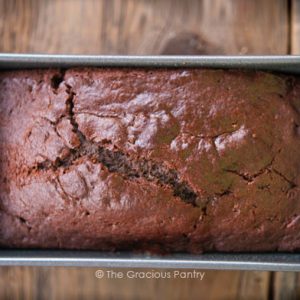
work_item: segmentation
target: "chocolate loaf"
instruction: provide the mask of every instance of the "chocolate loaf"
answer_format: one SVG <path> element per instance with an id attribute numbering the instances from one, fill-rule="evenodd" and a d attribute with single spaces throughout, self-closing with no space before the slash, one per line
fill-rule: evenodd
<path id="1" fill-rule="evenodd" d="M 87 69 L 1 71 L 0 77 L 0 247 L 35 248 L 148 251 L 161 253 L 176 252 L 188 252 L 197 253 L 214 251 L 233 252 L 299 251 L 300 247 L 300 81 L 298 77 L 254 71 L 193 69 L 127 69 L 85 68 Z"/>

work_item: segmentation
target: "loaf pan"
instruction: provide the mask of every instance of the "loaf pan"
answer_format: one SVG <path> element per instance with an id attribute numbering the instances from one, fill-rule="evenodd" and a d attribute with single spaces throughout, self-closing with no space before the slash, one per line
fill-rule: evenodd
<path id="1" fill-rule="evenodd" d="M 2 249 L 0 253 L 0 265 L 57 266 L 83 266 L 115 268 L 120 267 L 135 268 L 139 267 L 150 268 L 172 268 L 179 269 L 183 268 L 200 269 L 262 270 L 275 271 L 300 271 L 300 253 L 250 253 L 246 254 L 226 253 L 218 253 L 197 255 L 185 254 L 177 254 L 165 256 L 150 256 L 145 254 L 121 253 L 106 253 L 94 251 L 37 250 L 12 250 Z M 0 54 L 0 69 L 37 68 L 44 68 L 55 67 L 64 68 L 81 66 L 88 67 L 162 67 L 170 68 L 185 67 L 226 68 L 250 69 L 271 71 L 295 74 L 300 74 L 300 56 L 99 56 L 65 55 L 43 55 L 21 54 Z"/>

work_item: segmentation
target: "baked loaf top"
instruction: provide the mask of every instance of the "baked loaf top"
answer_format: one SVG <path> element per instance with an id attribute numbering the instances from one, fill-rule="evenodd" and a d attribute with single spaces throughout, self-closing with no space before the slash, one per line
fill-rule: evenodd
<path id="1" fill-rule="evenodd" d="M 297 77 L 250 71 L 190 69 L 100 69 L 89 69 L 8 71 L 0 73 L 0 167 L 0 246 L 5 247 L 24 247 L 113 250 L 185 251 L 194 252 L 211 251 L 295 251 L 300 249 L 300 82 Z"/>

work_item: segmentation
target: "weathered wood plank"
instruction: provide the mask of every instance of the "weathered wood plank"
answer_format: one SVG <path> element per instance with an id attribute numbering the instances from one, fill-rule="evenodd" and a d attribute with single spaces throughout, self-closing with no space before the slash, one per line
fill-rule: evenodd
<path id="1" fill-rule="evenodd" d="M 250 1 L 244 0 L 214 0 L 188 0 L 184 1 L 178 0 L 104 0 L 100 1 L 96 0 L 63 0 L 42 1 L 36 0 L 18 0 L 10 1 L 0 0 L 0 34 L 1 38 L 0 51 L 5 52 L 79 53 L 92 54 L 158 54 L 162 53 L 181 54 L 213 53 L 234 54 L 286 54 L 288 47 L 288 27 L 287 0 L 254 0 Z"/>
<path id="2" fill-rule="evenodd" d="M 245 272 L 241 272 L 239 279 L 239 284 L 237 292 L 237 298 L 235 299 L 268 299 L 269 293 L 269 288 L 271 276 L 270 277 L 271 272 L 261 272 L 255 271 L 251 272 L 247 271 L 243 271 Z"/>
<path id="3" fill-rule="evenodd" d="M 101 280 L 95 277 L 96 268 L 56 268 L 52 267 L 48 268 L 18 267 L 0 268 L 0 299 L 75 299 L 150 299 L 206 299 L 235 299 L 237 296 L 240 272 L 223 271 L 219 272 L 215 271 L 206 271 L 202 281 L 200 278 L 175 278 L 173 274 L 174 270 L 122 269 L 114 269 L 114 272 L 121 272 L 125 275 L 123 279 L 109 278 L 106 274 Z M 157 278 L 159 279 L 132 278 L 132 272 L 158 272 L 164 276 L 168 271 L 171 275 L 170 279 Z M 192 270 L 181 270 L 185 275 Z M 131 275 L 126 276 L 129 270 Z M 107 268 L 102 270 L 106 272 Z"/>
<path id="4" fill-rule="evenodd" d="M 295 300 L 300 298 L 300 278 L 297 272 L 276 272 L 274 275 L 274 284 L 273 291 L 274 299 L 277 300 Z"/>
<path id="5" fill-rule="evenodd" d="M 291 53 L 295 55 L 298 54 L 299 56 L 300 52 L 300 1 L 298 0 L 292 0 L 291 11 Z"/>

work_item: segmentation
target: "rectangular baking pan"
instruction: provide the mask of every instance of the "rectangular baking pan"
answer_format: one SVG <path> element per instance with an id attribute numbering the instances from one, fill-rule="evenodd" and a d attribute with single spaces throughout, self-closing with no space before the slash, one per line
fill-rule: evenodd
<path id="1" fill-rule="evenodd" d="M 77 266 L 106 267 L 110 268 L 119 267 L 136 268 L 140 267 L 149 268 L 165 268 L 218 269 L 245 270 L 290 271 L 300 271 L 300 253 L 252 253 L 246 254 L 226 253 L 204 254 L 200 255 L 178 254 L 163 256 L 151 256 L 144 254 L 124 253 L 108 253 L 93 251 L 36 250 L 4 250 L 0 251 L 0 265 L 57 266 Z M 8 54 L 2 53 L 0 57 L 0 69 L 39 68 L 60 67 L 58 68 L 78 67 L 159 67 L 174 68 L 181 67 L 230 68 L 263 70 L 295 74 L 300 74 L 300 56 L 94 56 L 72 55 L 47 55 L 25 54 Z"/>

